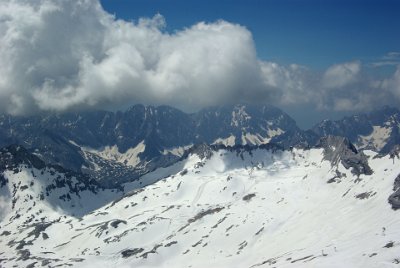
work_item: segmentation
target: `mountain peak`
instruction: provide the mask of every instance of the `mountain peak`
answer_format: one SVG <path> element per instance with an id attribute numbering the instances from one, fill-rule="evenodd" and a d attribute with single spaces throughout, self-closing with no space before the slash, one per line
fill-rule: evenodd
<path id="1" fill-rule="evenodd" d="M 389 153 L 393 146 L 400 143 L 400 114 L 399 109 L 387 106 L 382 107 L 366 114 L 360 114 L 346 117 L 340 120 L 325 120 L 313 127 L 312 129 L 317 135 L 322 136 L 332 135 L 346 137 L 359 149 L 364 149 L 373 150 L 384 154 Z"/>
<path id="2" fill-rule="evenodd" d="M 350 142 L 348 138 L 335 136 L 331 136 L 322 137 L 318 142 L 316 146 L 318 148 L 324 148 L 324 159 L 329 160 L 332 164 L 332 166 L 337 166 L 340 161 L 346 169 L 352 168 L 352 172 L 357 175 L 365 174 L 367 175 L 371 175 L 373 171 L 369 166 L 367 158 L 362 152 L 358 152 L 355 146 Z"/>

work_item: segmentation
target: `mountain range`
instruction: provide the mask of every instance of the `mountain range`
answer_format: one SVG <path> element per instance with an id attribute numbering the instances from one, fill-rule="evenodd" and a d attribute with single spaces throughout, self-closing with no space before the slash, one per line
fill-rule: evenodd
<path id="1" fill-rule="evenodd" d="M 359 149 L 368 149 L 387 154 L 395 145 L 400 143 L 399 127 L 400 123 L 400 111 L 394 108 L 385 107 L 367 114 L 357 115 L 336 121 L 326 120 L 316 125 L 311 130 L 301 130 L 291 117 L 279 109 L 271 106 L 236 105 L 206 108 L 196 113 L 188 114 L 174 108 L 166 106 L 155 107 L 151 106 L 136 105 L 124 112 L 91 111 L 86 112 L 25 117 L 19 117 L 4 115 L 0 117 L 0 147 L 16 144 L 21 145 L 33 152 L 46 162 L 59 165 L 65 168 L 92 175 L 106 186 L 110 186 L 137 179 L 144 174 L 157 168 L 167 166 L 180 159 L 186 150 L 195 144 L 222 144 L 228 146 L 243 145 L 256 146 L 269 143 L 279 144 L 285 148 L 314 146 L 321 137 L 331 135 L 346 137 Z"/>
<path id="2" fill-rule="evenodd" d="M 167 106 L 156 107 L 137 105 L 124 112 L 93 111 L 25 117 L 0 116 L 0 243 L 0 267 L 105 267 L 265 267 L 390 267 L 400 264 L 399 248 L 400 168 L 399 110 L 385 107 L 367 114 L 351 116 L 336 121 L 324 120 L 309 130 L 301 130 L 285 112 L 270 106 L 241 105 L 207 108 L 191 115 Z"/>

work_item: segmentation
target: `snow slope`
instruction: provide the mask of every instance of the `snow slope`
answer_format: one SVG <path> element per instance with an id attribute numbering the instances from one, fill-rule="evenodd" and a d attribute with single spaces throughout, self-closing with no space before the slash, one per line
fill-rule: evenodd
<path id="1" fill-rule="evenodd" d="M 125 165 L 134 167 L 135 166 L 140 163 L 141 159 L 140 161 L 139 154 L 145 151 L 145 146 L 144 141 L 141 141 L 136 147 L 128 149 L 125 153 L 121 153 L 117 145 L 111 146 L 106 146 L 100 150 L 89 148 L 82 147 L 82 150 L 85 154 L 85 152 L 89 152 L 94 154 L 107 160 L 115 161 L 121 163 Z"/>
<path id="2" fill-rule="evenodd" d="M 389 125 L 389 127 L 372 126 L 373 130 L 369 135 L 362 136 L 364 135 L 359 135 L 357 145 L 360 149 L 367 148 L 373 148 L 377 150 L 375 151 L 381 151 L 382 149 L 386 144 L 391 135 L 392 129 Z"/>
<path id="3" fill-rule="evenodd" d="M 117 193 L 99 191 L 96 198 L 111 198 L 114 194 L 114 201 L 98 208 L 90 207 L 91 211 L 79 217 L 62 208 L 54 208 L 43 203 L 39 206 L 46 218 L 26 223 L 29 207 L 33 211 L 37 210 L 32 202 L 41 203 L 36 197 L 38 189 L 29 186 L 30 176 L 29 170 L 22 169 L 18 172 L 5 172 L 8 183 L 1 188 L 3 198 L 8 193 L 30 191 L 33 198 L 5 210 L 0 226 L 0 266 L 39 267 L 43 266 L 110 267 L 396 267 L 400 262 L 400 213 L 392 209 L 387 200 L 393 189 L 393 181 L 400 172 L 399 158 L 377 157 L 375 153 L 367 151 L 368 164 L 374 172 L 370 175 L 356 175 L 340 163 L 334 166 L 324 158 L 324 149 L 277 151 L 262 149 L 251 150 L 215 150 L 209 159 L 194 154 L 170 167 L 157 170 L 142 177 L 140 181 L 147 181 L 150 185 L 138 189 L 133 185 L 125 185 L 125 189 L 135 189 L 119 199 Z M 21 211 L 19 218 L 15 219 L 16 211 Z M 29 185 L 22 191 L 21 185 Z"/>

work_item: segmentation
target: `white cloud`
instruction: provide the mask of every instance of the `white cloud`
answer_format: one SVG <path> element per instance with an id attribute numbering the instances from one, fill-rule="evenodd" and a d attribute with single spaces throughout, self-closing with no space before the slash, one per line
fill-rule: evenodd
<path id="1" fill-rule="evenodd" d="M 350 95 L 346 97 L 334 97 L 333 100 L 333 107 L 332 107 L 334 111 L 359 111 L 371 109 L 373 107 L 377 107 L 374 105 L 372 105 L 375 100 L 375 102 L 380 98 L 378 98 L 369 93 L 371 92 L 369 92 L 357 95 Z"/>
<path id="2" fill-rule="evenodd" d="M 315 85 L 314 76 L 310 70 L 303 66 L 292 64 L 286 67 L 272 62 L 260 62 L 261 70 L 264 84 L 269 91 L 274 92 L 273 96 L 275 100 L 283 105 L 289 105 L 309 102 L 316 95 L 313 91 Z"/>
<path id="3" fill-rule="evenodd" d="M 397 61 L 377 61 L 370 64 L 371 67 L 375 67 L 392 66 L 396 66 L 400 63 Z"/>
<path id="4" fill-rule="evenodd" d="M 380 83 L 378 85 L 381 89 L 389 91 L 400 100 L 400 65 L 398 65 L 396 70 L 392 77 L 385 79 Z"/>
<path id="5" fill-rule="evenodd" d="M 160 14 L 151 19 L 140 19 L 137 24 L 116 19 L 105 12 L 97 1 L 91 0 L 67 1 L 45 1 L 14 1 L 0 2 L 0 29 L 1 37 L 0 56 L 3 60 L 0 64 L 0 74 L 3 79 L 0 85 L 1 106 L 9 113 L 22 113 L 36 109 L 49 110 L 64 110 L 76 107 L 112 105 L 136 102 L 173 105 L 185 109 L 193 109 L 239 97 L 247 98 L 247 90 L 254 91 L 260 90 L 262 84 L 258 62 L 251 33 L 244 27 L 223 21 L 208 23 L 201 22 L 191 27 L 172 34 L 164 32 L 165 20 Z"/>
<path id="6" fill-rule="evenodd" d="M 381 57 L 377 60 L 370 63 L 369 65 L 372 67 L 377 67 L 392 66 L 396 66 L 400 64 L 400 52 L 396 52 L 392 51 Z"/>
<path id="7" fill-rule="evenodd" d="M 322 83 L 325 88 L 332 89 L 337 88 L 341 88 L 351 83 L 355 82 L 360 72 L 361 68 L 361 63 L 357 61 L 349 62 L 334 65 L 328 68 L 324 74 L 322 79 Z"/>
<path id="8" fill-rule="evenodd" d="M 322 74 L 296 64 L 286 66 L 258 60 L 252 35 L 245 27 L 221 20 L 211 23 L 202 22 L 177 32 L 169 33 L 164 30 L 167 22 L 159 13 L 152 18 L 143 18 L 134 23 L 116 19 L 103 10 L 98 0 L 0 0 L 0 111 L 15 114 L 29 113 L 41 110 L 48 111 L 63 111 L 78 108 L 107 108 L 136 103 L 171 105 L 188 111 L 211 105 L 233 102 L 267 102 L 283 106 L 310 104 L 321 109 L 349 110 L 376 105 L 370 96 L 379 95 L 382 102 L 395 95 L 400 99 L 399 81 L 400 70 L 390 79 L 375 81 L 365 79 L 360 62 L 356 61 L 337 64 L 330 67 Z M 387 57 L 398 57 L 395 52 Z"/>

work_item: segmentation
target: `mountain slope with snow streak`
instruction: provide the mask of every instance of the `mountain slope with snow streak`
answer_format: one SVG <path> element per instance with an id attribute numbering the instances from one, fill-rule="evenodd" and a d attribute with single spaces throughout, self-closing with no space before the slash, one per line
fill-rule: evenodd
<path id="1" fill-rule="evenodd" d="M 324 120 L 313 127 L 313 131 L 319 136 L 334 135 L 348 138 L 358 149 L 372 150 L 383 153 L 389 153 L 396 145 L 400 143 L 400 111 L 396 108 L 386 106 L 368 113 L 350 116 L 336 121 L 328 120 Z"/>
<path id="2" fill-rule="evenodd" d="M 358 175 L 350 168 L 346 170 L 341 161 L 331 162 L 327 160 L 325 148 L 305 150 L 282 151 L 277 149 L 224 149 L 214 150 L 205 148 L 205 152 L 192 154 L 186 159 L 167 168 L 159 169 L 144 176 L 141 181 L 158 181 L 145 187 L 136 189 L 110 203 L 79 217 L 54 209 L 47 208 L 45 219 L 37 222 L 26 223 L 26 213 L 14 220 L 15 209 L 27 209 L 34 202 L 41 202 L 35 198 L 20 203 L 4 215 L 0 224 L 0 263 L 2 267 L 22 266 L 39 267 L 43 266 L 110 267 L 343 267 L 393 267 L 400 262 L 399 246 L 400 242 L 399 211 L 393 210 L 387 199 L 393 192 L 393 184 L 400 171 L 399 158 L 381 157 L 370 151 L 365 151 L 365 158 L 373 172 L 370 176 L 362 172 Z M 21 172 L 16 173 L 5 171 L 2 175 L 9 180 L 1 189 L 11 189 Z M 336 147 L 330 145 L 330 153 L 335 152 Z"/>

